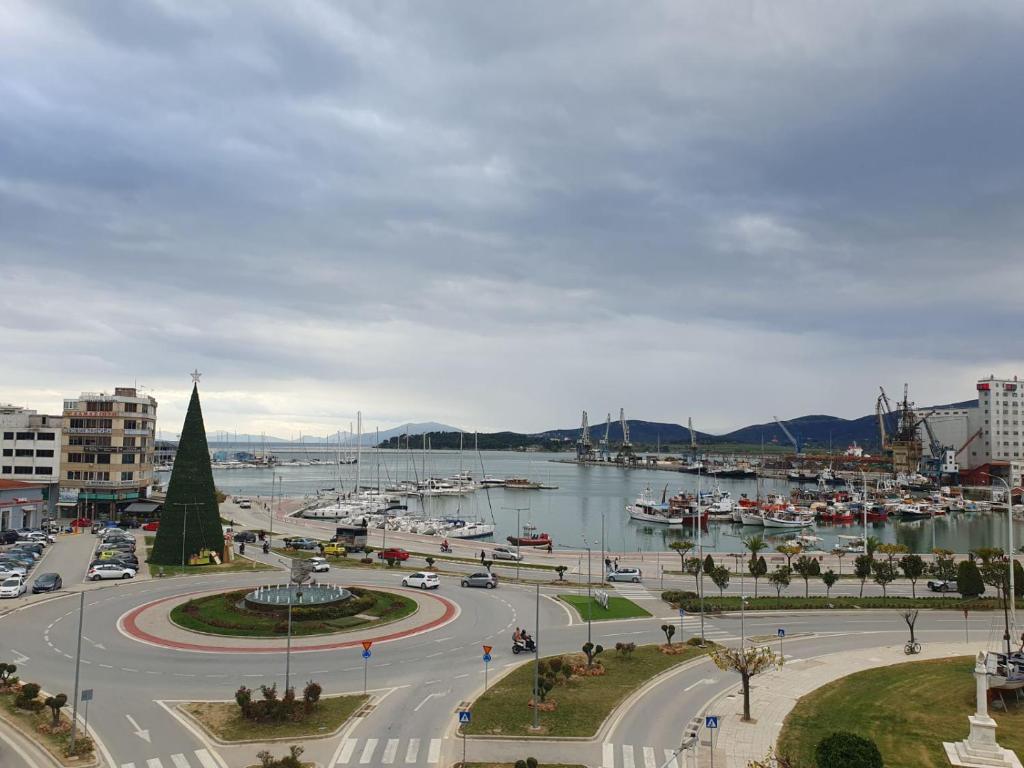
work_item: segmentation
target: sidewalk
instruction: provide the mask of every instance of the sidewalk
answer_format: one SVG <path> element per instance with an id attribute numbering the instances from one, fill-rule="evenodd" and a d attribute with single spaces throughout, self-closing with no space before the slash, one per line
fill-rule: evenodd
<path id="1" fill-rule="evenodd" d="M 753 678 L 751 682 L 751 714 L 756 722 L 742 723 L 743 696 L 739 684 L 710 702 L 705 708 L 705 713 L 720 715 L 720 727 L 715 754 L 715 764 L 727 768 L 745 768 L 750 761 L 764 758 L 777 740 L 784 720 L 801 697 L 835 680 L 863 670 L 906 662 L 977 654 L 979 643 L 925 643 L 920 654 L 911 657 L 905 656 L 902 644 L 855 651 L 847 651 L 788 662 L 782 668 Z"/>

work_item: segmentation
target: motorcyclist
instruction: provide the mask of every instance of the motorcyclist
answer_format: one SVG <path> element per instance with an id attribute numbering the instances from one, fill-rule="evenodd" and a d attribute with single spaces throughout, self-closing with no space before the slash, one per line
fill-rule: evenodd
<path id="1" fill-rule="evenodd" d="M 517 626 L 513 635 L 513 644 L 522 644 L 522 632 Z"/>
<path id="2" fill-rule="evenodd" d="M 446 553 L 450 552 L 451 548 L 446 537 L 441 544 L 441 550 Z"/>

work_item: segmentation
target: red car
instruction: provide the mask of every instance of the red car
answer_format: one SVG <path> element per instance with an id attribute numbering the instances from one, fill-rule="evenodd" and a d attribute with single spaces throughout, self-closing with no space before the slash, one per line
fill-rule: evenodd
<path id="1" fill-rule="evenodd" d="M 73 527 L 92 527 L 93 521 L 87 518 L 79 518 L 72 521 L 70 525 Z"/>
<path id="2" fill-rule="evenodd" d="M 387 560 L 388 559 L 402 561 L 409 559 L 409 554 L 406 550 L 398 548 L 389 548 L 378 551 L 378 558 Z"/>
<path id="3" fill-rule="evenodd" d="M 157 531 L 159 528 L 159 521 L 154 521 L 146 523 L 142 526 L 142 530 L 147 531 Z"/>

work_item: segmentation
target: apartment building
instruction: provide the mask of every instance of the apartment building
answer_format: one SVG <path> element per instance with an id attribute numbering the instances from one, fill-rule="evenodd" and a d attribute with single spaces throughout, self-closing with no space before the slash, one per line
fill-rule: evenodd
<path id="1" fill-rule="evenodd" d="M 27 482 L 56 483 L 60 480 L 60 456 L 62 416 L 39 414 L 33 410 L 17 406 L 0 404 L 0 479 L 19 480 Z"/>
<path id="2" fill-rule="evenodd" d="M 64 400 L 61 451 L 61 488 L 67 491 L 77 490 L 78 515 L 93 518 L 115 518 L 131 502 L 147 497 L 153 482 L 153 475 L 157 402 L 150 396 L 140 396 L 135 388 L 119 387 L 112 393 L 83 393 L 76 398 Z"/>

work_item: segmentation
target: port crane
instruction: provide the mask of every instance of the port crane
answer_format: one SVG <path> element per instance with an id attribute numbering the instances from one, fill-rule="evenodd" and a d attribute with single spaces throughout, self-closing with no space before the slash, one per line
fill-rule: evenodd
<path id="1" fill-rule="evenodd" d="M 603 439 L 599 440 L 599 454 L 602 461 L 609 461 L 611 456 L 610 449 L 610 425 L 611 421 L 609 412 L 606 419 L 606 428 Z"/>
<path id="2" fill-rule="evenodd" d="M 692 417 L 688 417 L 688 427 L 690 438 L 690 442 L 691 458 L 695 463 L 697 459 L 697 445 L 696 434 L 693 429 L 692 422 Z"/>
<path id="3" fill-rule="evenodd" d="M 891 450 L 891 441 L 890 436 L 893 432 L 892 423 L 893 414 L 891 405 L 883 387 L 879 386 L 880 394 L 876 401 L 876 416 L 878 420 L 880 439 L 880 446 L 883 451 Z"/>
<path id="4" fill-rule="evenodd" d="M 619 419 L 622 432 L 622 441 L 619 452 L 615 460 L 620 463 L 635 463 L 636 461 L 633 452 L 633 447 L 630 441 L 629 427 L 624 412 L 624 408 L 620 408 L 620 415 Z"/>
<path id="5" fill-rule="evenodd" d="M 797 456 L 802 455 L 802 450 L 803 446 L 801 441 L 791 433 L 789 429 L 785 425 L 777 416 L 773 416 L 773 418 L 785 435 L 793 445 Z"/>
<path id="6" fill-rule="evenodd" d="M 577 459 L 589 458 L 592 454 L 592 445 L 590 437 L 587 411 L 583 409 L 582 416 L 582 420 L 580 436 L 576 444 Z"/>

